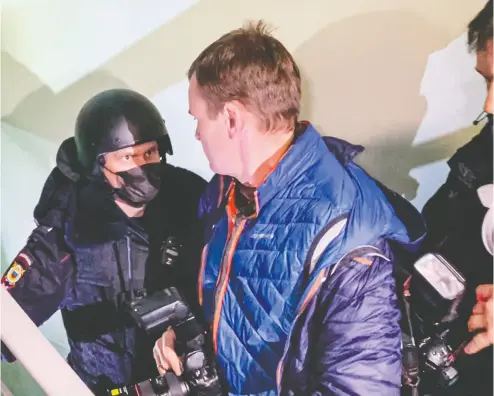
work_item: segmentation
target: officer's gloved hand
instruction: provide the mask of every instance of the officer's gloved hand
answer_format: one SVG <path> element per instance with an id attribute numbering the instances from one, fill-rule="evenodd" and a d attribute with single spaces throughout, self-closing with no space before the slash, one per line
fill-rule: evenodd
<path id="1" fill-rule="evenodd" d="M 178 376 L 182 375 L 183 371 L 183 365 L 175 350 L 176 335 L 173 329 L 169 328 L 156 342 L 153 351 L 154 358 L 160 375 L 163 375 L 171 369 Z"/>

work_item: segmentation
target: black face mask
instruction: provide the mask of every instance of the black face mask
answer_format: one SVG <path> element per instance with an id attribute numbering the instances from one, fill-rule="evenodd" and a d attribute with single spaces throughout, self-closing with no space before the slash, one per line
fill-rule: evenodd
<path id="1" fill-rule="evenodd" d="M 148 203 L 156 197 L 159 191 L 161 178 L 161 163 L 150 163 L 139 167 L 135 167 L 123 172 L 111 172 L 121 177 L 124 183 L 120 188 L 116 188 L 114 189 L 117 196 L 125 202 L 134 207 L 138 208 Z"/>

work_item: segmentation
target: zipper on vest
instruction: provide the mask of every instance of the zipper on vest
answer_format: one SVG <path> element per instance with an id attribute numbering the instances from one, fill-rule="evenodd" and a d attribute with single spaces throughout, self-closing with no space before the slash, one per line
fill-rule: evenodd
<path id="1" fill-rule="evenodd" d="M 205 273 L 205 268 L 209 246 L 210 245 L 206 244 L 203 249 L 201 256 L 201 264 L 198 277 L 197 288 L 199 304 L 202 306 L 203 304 L 203 285 Z"/>
<path id="2" fill-rule="evenodd" d="M 246 218 L 238 216 L 233 221 L 233 227 L 229 233 L 228 239 L 223 254 L 221 268 L 216 286 L 214 302 L 214 310 L 212 332 L 214 350 L 217 354 L 217 341 L 219 324 L 223 302 L 226 292 L 231 270 L 233 256 L 241 234 L 247 220 Z"/>

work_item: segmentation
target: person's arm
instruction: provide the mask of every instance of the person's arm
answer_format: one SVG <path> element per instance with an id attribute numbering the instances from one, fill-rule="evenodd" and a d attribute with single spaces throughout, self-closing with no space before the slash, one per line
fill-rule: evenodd
<path id="1" fill-rule="evenodd" d="M 180 237 L 182 244 L 179 263 L 180 267 L 172 270 L 175 272 L 178 288 L 183 294 L 193 313 L 197 316 L 200 314 L 201 310 L 199 306 L 197 292 L 197 282 L 199 270 L 201 263 L 202 250 L 204 245 L 203 226 L 198 214 L 201 198 L 207 185 L 206 180 L 191 172 L 182 170 L 183 194 L 177 195 L 176 207 L 175 211 L 180 212 L 180 217 L 175 221 L 179 224 L 182 231 Z"/>
<path id="2" fill-rule="evenodd" d="M 423 216 L 426 221 L 428 231 L 423 246 L 424 252 L 439 248 L 450 237 L 466 226 L 471 220 L 471 206 L 478 203 L 477 189 L 481 186 L 492 182 L 492 132 L 488 126 L 470 142 L 459 149 L 448 162 L 450 169 L 447 179 L 425 205 L 422 211 Z M 487 160 L 489 152 L 491 161 Z"/>
<path id="3" fill-rule="evenodd" d="M 478 303 L 474 306 L 468 325 L 470 331 L 474 331 L 481 330 L 473 338 L 465 348 L 465 352 L 468 354 L 474 354 L 494 343 L 493 314 L 493 295 L 494 285 L 487 285 L 489 284 L 479 286 L 476 291 Z"/>
<path id="4" fill-rule="evenodd" d="M 6 287 L 11 295 L 37 326 L 41 325 L 53 315 L 59 308 L 65 298 L 66 283 L 74 271 L 72 257 L 64 241 L 62 230 L 40 225 L 32 232 L 25 246 L 16 257 L 1 278 L 2 287 Z M 2 343 L 2 361 L 14 361 L 15 358 Z"/>
<path id="5" fill-rule="evenodd" d="M 446 181 L 429 200 L 424 206 L 422 213 L 427 225 L 427 234 L 423 244 L 423 248 L 428 251 L 436 249 L 441 246 L 450 235 L 455 233 L 458 226 L 465 223 L 465 216 L 467 216 L 466 203 L 472 202 L 475 197 L 476 191 L 468 188 L 456 172 L 451 171 Z"/>
<path id="6" fill-rule="evenodd" d="M 312 334 L 317 340 L 311 342 L 312 347 L 309 365 L 310 376 L 309 387 L 311 395 L 350 395 L 383 396 L 400 394 L 402 362 L 401 347 L 400 313 L 397 303 L 392 263 L 381 257 L 361 257 L 341 264 L 325 282 L 313 303 L 315 305 Z"/>

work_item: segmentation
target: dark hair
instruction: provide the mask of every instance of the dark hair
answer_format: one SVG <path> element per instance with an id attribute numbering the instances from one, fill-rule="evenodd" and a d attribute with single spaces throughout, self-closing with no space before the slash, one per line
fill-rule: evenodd
<path id="1" fill-rule="evenodd" d="M 234 30 L 224 35 L 207 47 L 192 64 L 188 72 L 189 80 L 195 74 L 199 86 L 209 105 L 212 114 L 216 114 L 227 101 L 238 100 L 256 114 L 267 129 L 283 125 L 293 126 L 299 114 L 301 97 L 301 78 L 299 70 L 292 56 L 282 44 L 270 34 L 270 30 L 263 21 L 249 23 L 245 27 Z"/>
<path id="2" fill-rule="evenodd" d="M 487 42 L 493 38 L 493 1 L 489 0 L 485 6 L 469 24 L 468 27 L 468 43 L 470 50 L 478 52 L 486 50 L 487 46 Z"/>

